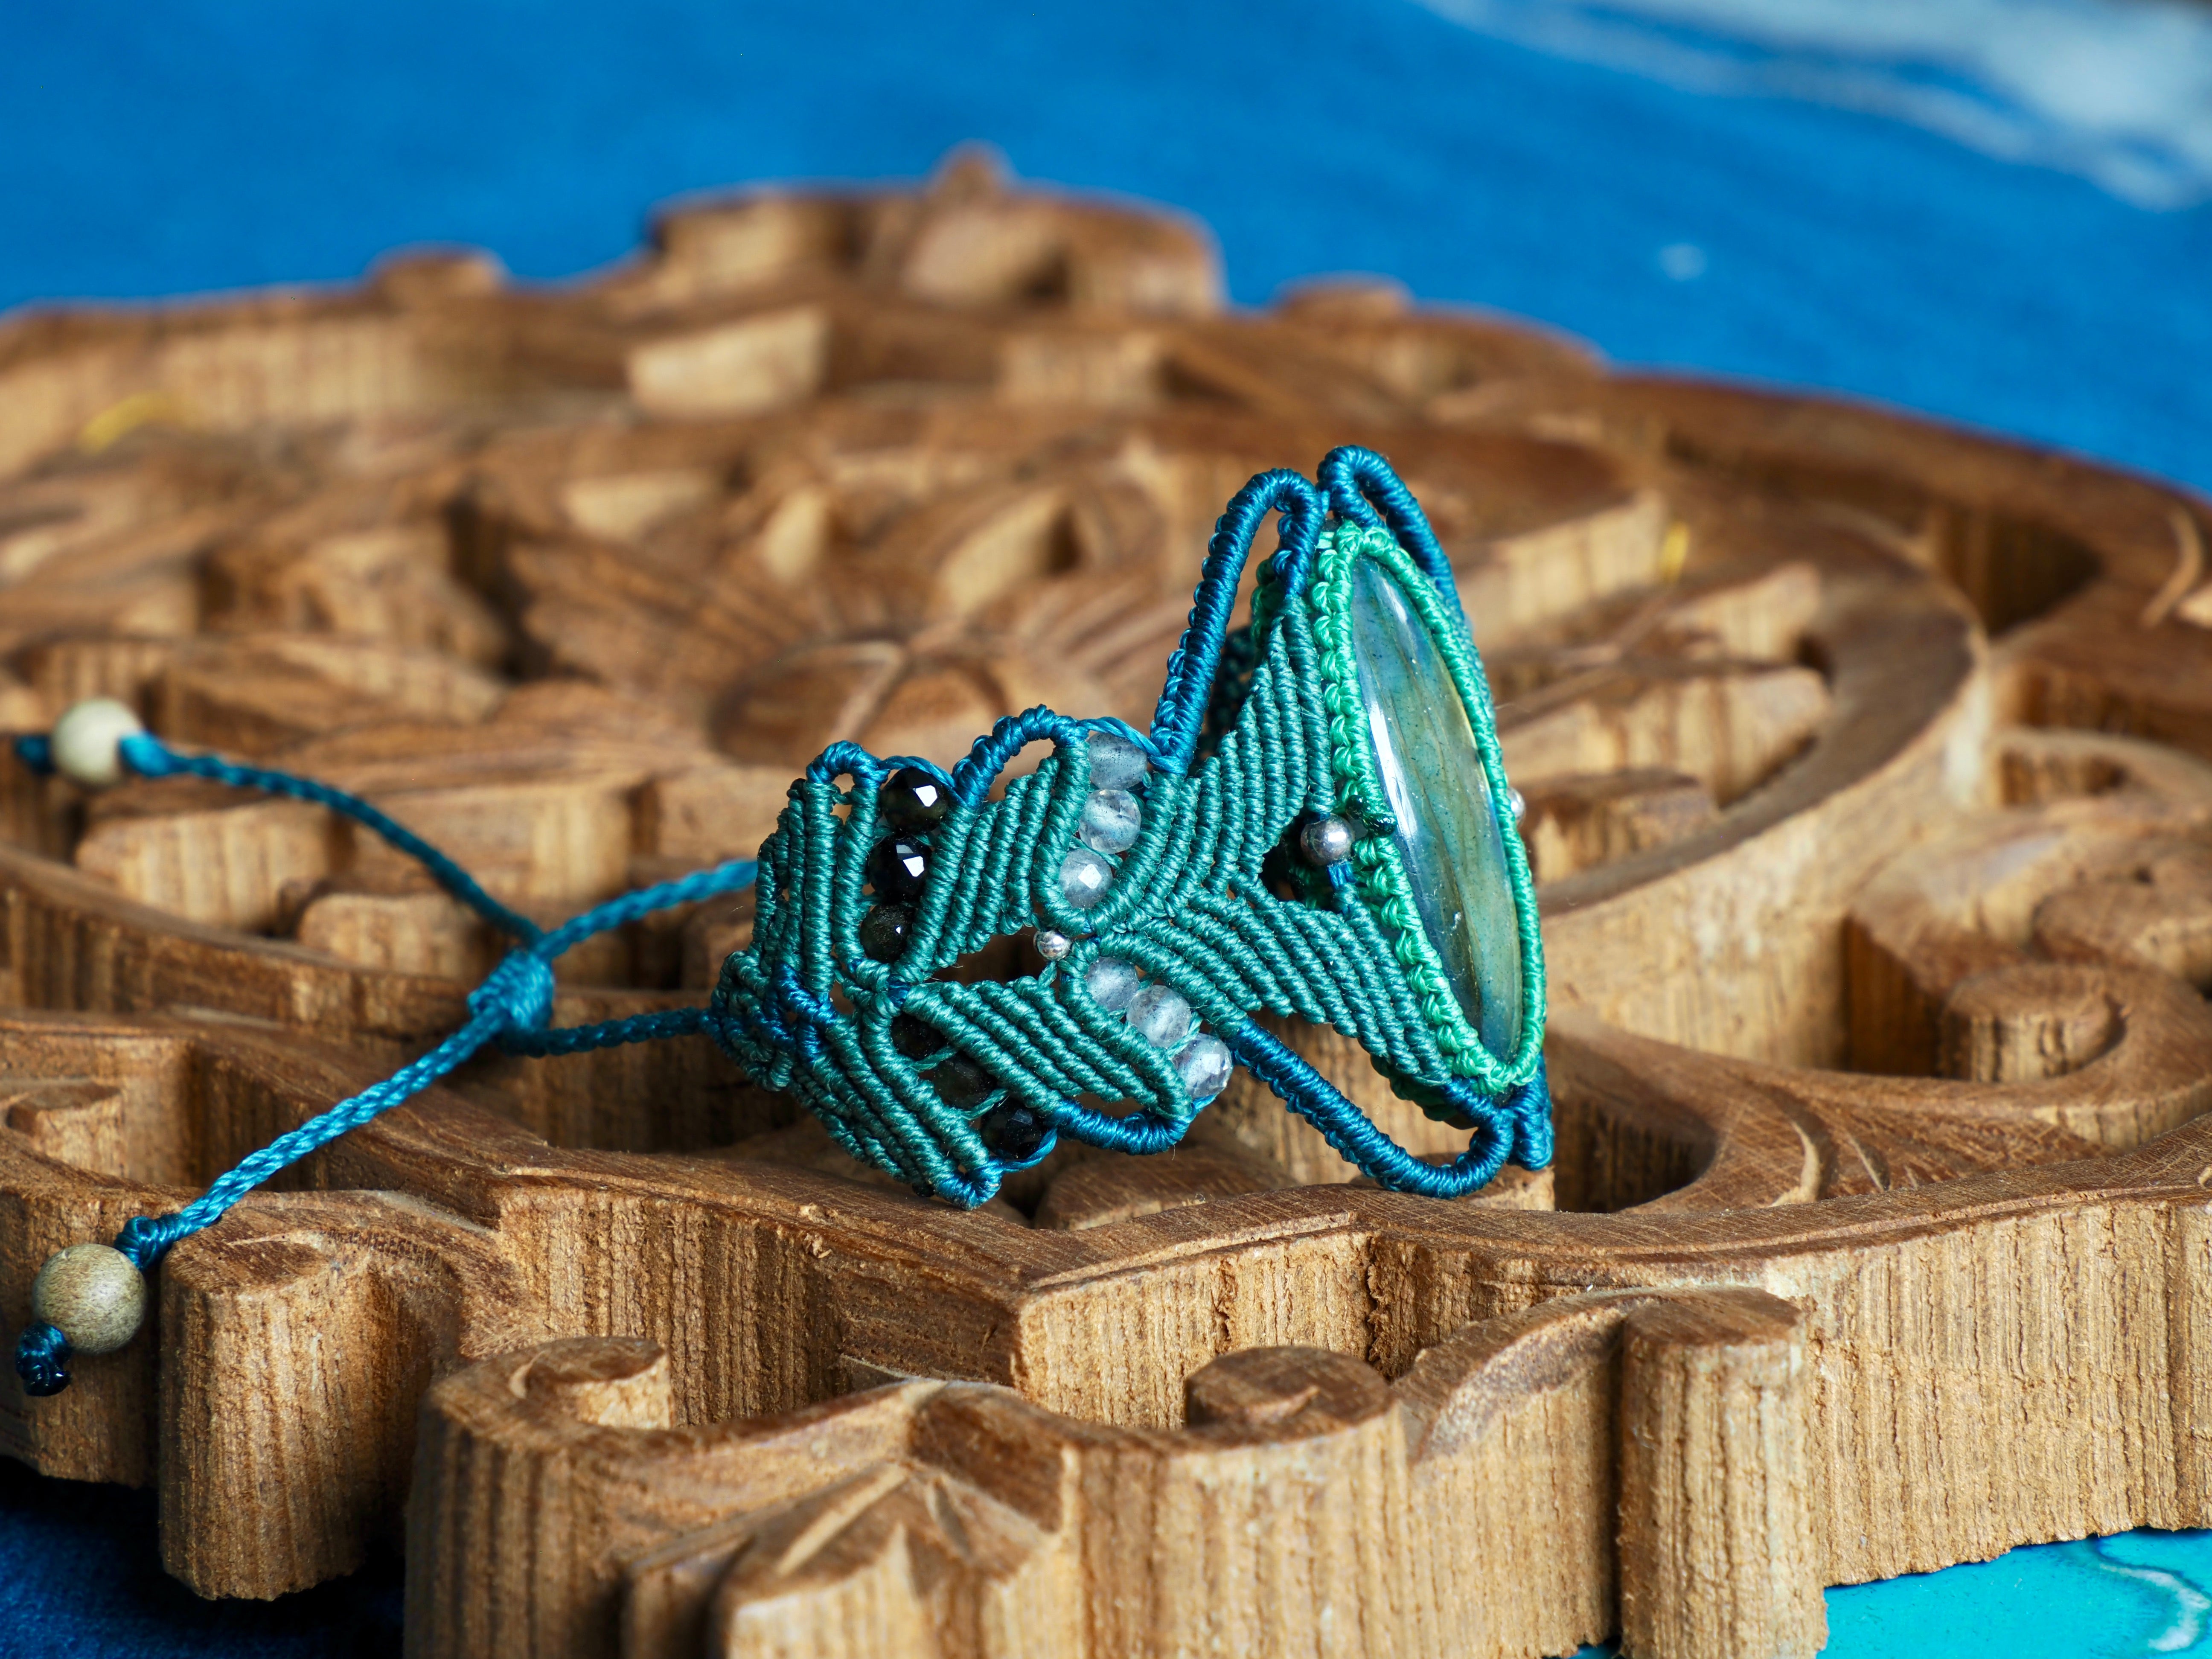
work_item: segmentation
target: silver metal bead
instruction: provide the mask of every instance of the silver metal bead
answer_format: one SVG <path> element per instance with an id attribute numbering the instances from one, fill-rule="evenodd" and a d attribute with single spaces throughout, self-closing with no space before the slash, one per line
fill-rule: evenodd
<path id="1" fill-rule="evenodd" d="M 1518 788 L 1509 787 L 1508 802 L 1512 820 L 1516 823 L 1523 818 L 1526 809 L 1525 800 Z"/>
<path id="2" fill-rule="evenodd" d="M 1350 857 L 1356 837 L 1349 823 L 1342 817 L 1332 816 L 1308 823 L 1300 834 L 1300 849 L 1310 863 L 1322 866 L 1340 863 Z"/>
<path id="3" fill-rule="evenodd" d="M 1117 854 L 1126 851 L 1135 842 L 1143 828 L 1142 806 L 1136 797 L 1122 788 L 1093 790 L 1085 802 L 1078 836 L 1083 842 L 1101 854 Z"/>
<path id="4" fill-rule="evenodd" d="M 88 1243 L 65 1248 L 48 1259 L 33 1279 L 31 1295 L 32 1318 L 55 1327 L 76 1353 L 96 1356 L 115 1352 L 129 1342 L 143 1322 L 147 1293 L 143 1277 L 131 1259 L 112 1246 Z"/>
<path id="5" fill-rule="evenodd" d="M 1037 953 L 1047 961 L 1058 961 L 1065 957 L 1072 948 L 1072 941 L 1066 934 L 1054 929 L 1040 929 L 1035 933 L 1034 943 Z"/>

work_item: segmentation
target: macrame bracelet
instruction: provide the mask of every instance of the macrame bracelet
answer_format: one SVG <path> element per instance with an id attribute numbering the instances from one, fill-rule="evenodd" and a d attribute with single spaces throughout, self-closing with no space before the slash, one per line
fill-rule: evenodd
<path id="1" fill-rule="evenodd" d="M 132 1218 L 112 1243 L 70 1246 L 40 1268 L 15 1363 L 27 1394 L 58 1393 L 72 1356 L 119 1349 L 143 1322 L 146 1275 L 167 1250 L 280 1170 L 428 1086 L 492 1043 L 516 1054 L 556 1054 L 709 1032 L 759 1085 L 793 1091 L 852 1155 L 961 1206 L 980 1205 L 1066 1134 L 1107 1150 L 1148 1153 L 1174 1145 L 1240 1064 L 1382 1186 L 1449 1198 L 1485 1185 L 1508 1158 L 1542 1168 L 1553 1149 L 1543 1063 L 1544 975 L 1534 893 L 1484 678 L 1444 556 L 1417 502 L 1380 455 L 1344 447 L 1324 460 L 1317 483 L 1279 469 L 1253 478 L 1221 517 L 1149 732 L 1038 708 L 1003 720 L 952 769 L 835 744 L 808 768 L 757 860 L 738 860 L 608 901 L 549 933 L 490 896 L 462 867 L 362 799 L 309 779 L 171 749 L 116 702 L 79 703 L 46 735 L 16 739 L 21 760 L 92 787 L 182 774 L 319 804 L 378 833 L 514 943 L 469 1002 L 468 1022 L 418 1060 L 252 1152 L 175 1213 Z M 553 960 L 582 939 L 656 911 L 758 884 L 753 939 L 727 958 L 707 1006 L 552 1029 Z M 1326 1024 L 1362 1044 L 1401 1097 L 1473 1132 L 1467 1152 L 1439 1166 L 1407 1153 L 1253 1016 L 1264 1012 Z M 999 937 L 1028 933 L 1041 966 L 1012 980 L 961 981 L 948 970 Z M 1280 544 L 1261 566 L 1247 628 L 1228 626 L 1252 543 L 1273 514 Z M 1003 777 L 1014 757 L 1040 740 L 1051 752 L 1025 776 Z"/>

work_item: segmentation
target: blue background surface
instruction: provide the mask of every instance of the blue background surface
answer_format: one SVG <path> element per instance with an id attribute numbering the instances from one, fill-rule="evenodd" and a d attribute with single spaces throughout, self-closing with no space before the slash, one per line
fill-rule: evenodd
<path id="1" fill-rule="evenodd" d="M 780 8 L 639 0 L 621 7 L 394 0 L 345 10 L 256 0 L 175 0 L 158 15 L 106 3 L 0 12 L 0 305 L 349 278 L 395 244 L 451 240 L 489 246 L 526 278 L 571 276 L 629 251 L 649 203 L 743 179 L 915 177 L 960 140 L 988 138 L 1026 176 L 1174 204 L 1214 228 L 1237 301 L 1262 303 L 1287 279 L 1336 270 L 1389 271 L 1425 299 L 1490 305 L 1564 326 L 1620 359 L 1881 398 L 2212 488 L 2212 210 L 2185 192 L 2154 210 L 2075 173 L 2001 159 L 1923 126 L 1832 101 L 1717 94 L 1583 54 L 1540 48 L 1542 4 L 1521 3 L 1514 27 L 1469 26 L 1405 0 L 1280 0 L 1264 10 L 1191 0 L 1084 8 L 976 0 L 922 8 L 828 0 Z M 44 1481 L 0 1462 L 0 1654 L 319 1654 L 396 1650 L 398 1610 L 392 1565 L 269 1608 L 199 1604 L 159 1574 L 144 1497 Z M 2027 1551 L 1930 1577 L 1831 1592 L 1832 1655 L 2071 1655 L 2197 1651 L 2204 1642 L 2212 1540 L 2150 1534 Z M 2049 0 L 2094 33 L 2100 0 Z"/>
<path id="2" fill-rule="evenodd" d="M 488 246 L 525 276 L 559 277 L 617 258 L 634 245 L 646 204 L 743 179 L 917 176 L 960 140 L 988 137 L 1026 175 L 1178 204 L 1216 228 L 1237 298 L 1261 303 L 1286 278 L 1346 268 L 1391 272 L 1424 297 L 1492 305 L 1560 325 L 1622 359 L 1844 390 L 1901 403 L 2212 486 L 2212 209 L 2146 211 L 2071 173 L 2000 161 L 1908 124 L 1813 102 L 1706 95 L 1508 43 L 1403 0 L 1279 0 L 1264 9 L 1185 0 L 1081 7 L 977 0 L 920 7 L 830 0 L 780 8 L 647 0 L 617 6 L 399 1 L 343 10 L 268 0 L 174 0 L 158 21 L 115 3 L 10 9 L 0 58 L 0 307 L 41 297 L 143 295 L 354 275 L 392 245 L 438 239 Z M 1670 278 L 1662 250 L 1699 249 L 1702 275 Z"/>

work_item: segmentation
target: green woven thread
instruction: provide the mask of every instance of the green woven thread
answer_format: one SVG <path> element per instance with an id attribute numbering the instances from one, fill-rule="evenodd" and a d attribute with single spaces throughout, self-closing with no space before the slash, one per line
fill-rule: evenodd
<path id="1" fill-rule="evenodd" d="M 1322 533 L 1313 583 L 1317 629 L 1323 645 L 1323 698 L 1328 708 L 1333 769 L 1349 804 L 1373 824 L 1392 823 L 1388 798 L 1375 769 L 1351 639 L 1349 588 L 1353 566 L 1363 556 L 1382 566 L 1415 609 L 1444 660 L 1470 726 L 1493 804 L 1510 799 L 1486 685 L 1474 647 L 1429 582 L 1388 532 L 1340 524 Z M 1418 991 L 1425 1015 L 1453 1058 L 1454 1070 L 1494 1093 L 1528 1080 L 1540 1057 L 1546 986 L 1534 885 L 1516 825 L 1504 816 L 1498 822 L 1512 890 L 1522 964 L 1522 1035 L 1515 1055 L 1492 1055 L 1462 1011 L 1441 960 L 1420 923 L 1407 872 L 1395 846 L 1381 836 L 1364 838 L 1353 848 L 1362 895 L 1394 932 L 1395 954 Z"/>
<path id="2" fill-rule="evenodd" d="M 1356 558 L 1376 558 L 1417 605 L 1448 666 L 1496 801 L 1509 799 L 1480 663 L 1459 624 L 1388 532 L 1340 525 L 1323 538 L 1304 592 L 1262 583 L 1254 629 L 1224 657 L 1234 718 L 1208 733 L 1209 753 L 1183 777 L 1153 773 L 1144 788 L 1144 824 L 1105 896 L 1088 912 L 1070 906 L 1060 890 L 1060 865 L 1076 838 L 1091 775 L 1086 733 L 1072 728 L 1032 774 L 1007 781 L 1000 799 L 958 806 L 928 832 L 930 871 L 900 963 L 872 963 L 859 949 L 866 859 L 879 831 L 875 797 L 887 764 L 842 747 L 799 784 L 761 859 L 761 896 L 753 943 L 726 963 L 714 1000 L 724 1041 L 760 1081 L 796 1090 L 848 1150 L 920 1185 L 938 1185 L 991 1162 L 975 1120 L 1001 1102 L 1020 1102 L 1052 1120 L 1080 1097 L 1128 1101 L 1173 1127 L 1196 1115 L 1170 1057 L 1090 997 L 1084 975 L 1101 956 L 1123 958 L 1183 995 L 1205 1026 L 1225 1033 L 1258 1011 L 1326 1024 L 1366 1048 L 1402 1095 L 1431 1104 L 1460 1078 L 1495 1094 L 1528 1079 L 1540 1060 L 1544 975 L 1531 881 L 1517 832 L 1501 818 L 1523 967 L 1523 1041 L 1512 1057 L 1491 1056 L 1467 1020 L 1416 916 L 1404 870 L 1387 836 L 1359 842 L 1353 884 L 1321 902 L 1274 897 L 1261 881 L 1261 863 L 1306 816 L 1355 806 L 1374 823 L 1388 817 L 1370 757 L 1348 632 L 1348 574 Z M 1030 927 L 1057 928 L 1076 942 L 1064 960 L 1012 982 L 960 983 L 945 975 L 962 956 Z M 954 1049 L 983 1066 L 1000 1087 L 977 1107 L 956 1110 L 939 1096 L 927 1074 Z M 897 1053 L 889 1030 L 901 1012 L 927 1023 L 945 1048 L 918 1060 Z M 835 757 L 851 787 L 819 775 Z"/>

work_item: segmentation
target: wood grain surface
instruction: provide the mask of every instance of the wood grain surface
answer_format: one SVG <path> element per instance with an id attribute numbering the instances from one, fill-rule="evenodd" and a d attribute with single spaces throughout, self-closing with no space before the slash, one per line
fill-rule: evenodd
<path id="1" fill-rule="evenodd" d="M 964 155 L 917 191 L 731 197 L 670 213 L 636 258 L 570 287 L 515 287 L 481 254 L 396 257 L 360 289 L 17 317 L 0 325 L 0 728 L 37 732 L 77 698 L 121 697 L 166 738 L 302 771 L 365 794 L 539 919 L 758 845 L 797 770 L 830 740 L 951 760 L 999 715 L 1036 704 L 1146 722 L 1216 513 L 1249 474 L 1360 441 L 1389 455 L 1433 515 L 1484 652 L 1542 887 L 1559 1161 L 1456 1204 L 1376 1191 L 1241 1074 L 1176 1152 L 1138 1160 L 1067 1146 L 972 1214 L 924 1200 L 855 1165 L 787 1100 L 754 1088 L 702 1038 L 539 1061 L 487 1058 L 306 1163 L 167 1258 L 150 1330 L 44 1401 L 0 1381 L 0 1450 L 55 1475 L 156 1486 L 164 1561 L 204 1595 L 273 1596 L 352 1570 L 378 1539 L 405 1540 L 410 1652 L 429 1656 L 1548 1655 L 1615 1633 L 1638 1656 L 1811 1655 L 1826 1638 L 1820 1589 L 2125 1527 L 2212 1525 L 2212 617 L 2200 503 L 2152 483 L 1858 406 L 1609 373 L 1575 343 L 1345 280 L 1230 312 L 1205 232 L 1165 216 L 1025 191 Z M 315 808 L 170 780 L 87 794 L 0 760 L 0 1308 L 12 1333 L 48 1255 L 179 1203 L 225 1166 L 453 1029 L 495 942 L 416 871 Z M 560 1024 L 696 1002 L 750 917 L 722 901 L 633 926 L 561 960 Z M 1286 1027 L 1286 1038 L 1417 1152 L 1458 1151 L 1333 1031 Z"/>

